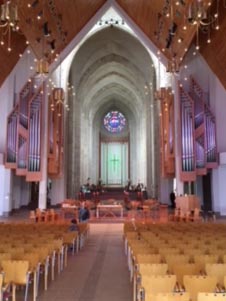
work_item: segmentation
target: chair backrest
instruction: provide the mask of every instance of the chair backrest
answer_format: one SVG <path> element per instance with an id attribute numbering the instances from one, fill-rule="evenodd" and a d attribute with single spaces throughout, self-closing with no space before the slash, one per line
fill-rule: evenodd
<path id="1" fill-rule="evenodd" d="M 176 276 L 174 275 L 159 275 L 157 276 L 143 276 L 141 280 L 141 284 L 143 288 L 144 287 L 146 293 L 147 291 L 149 294 L 166 293 L 173 292 L 176 284 Z"/>
<path id="2" fill-rule="evenodd" d="M 11 258 L 11 254 L 9 253 L 0 253 L 0 268 L 2 268 L 2 261 L 6 260 L 10 260 Z"/>
<path id="3" fill-rule="evenodd" d="M 196 265 L 199 265 L 201 271 L 205 271 L 205 265 L 208 263 L 217 263 L 218 261 L 219 256 L 214 254 L 210 255 L 194 255 L 194 261 Z"/>
<path id="4" fill-rule="evenodd" d="M 176 275 L 179 285 L 184 285 L 183 280 L 184 275 L 198 275 L 199 273 L 199 267 L 194 264 L 187 263 L 183 263 L 181 264 L 175 265 L 172 272 Z"/>
<path id="5" fill-rule="evenodd" d="M 14 265 L 14 269 L 15 273 L 14 276 L 14 280 L 13 282 L 19 285 L 25 285 L 27 281 L 27 274 L 29 270 L 29 262 L 26 260 L 19 260 L 17 261 L 13 261 Z"/>
<path id="6" fill-rule="evenodd" d="M 4 276 L 1 272 L 0 277 L 0 293 L 1 295 L 3 284 L 3 280 Z"/>
<path id="7" fill-rule="evenodd" d="M 224 264 L 220 264 L 216 263 L 212 264 L 211 263 L 207 263 L 205 267 L 206 273 L 207 275 L 212 276 L 216 276 L 217 278 L 217 282 L 222 286 L 224 286 L 224 277 L 226 274 L 226 263 Z"/>
<path id="8" fill-rule="evenodd" d="M 190 293 L 191 299 L 193 301 L 197 301 L 197 297 L 199 292 L 206 292 L 206 293 L 210 292 L 214 292 L 216 287 L 217 282 L 217 278 L 212 276 L 191 276 L 185 275 L 183 280 L 185 288 L 186 291 Z"/>
<path id="9" fill-rule="evenodd" d="M 173 269 L 176 265 L 181 264 L 189 263 L 190 257 L 189 255 L 181 254 L 169 254 L 165 256 L 165 260 L 168 265 L 168 269 L 172 274 L 174 269 Z"/>
<path id="10" fill-rule="evenodd" d="M 159 254 L 138 254 L 136 257 L 136 262 L 139 264 L 147 263 L 149 264 L 154 263 L 156 264 L 161 262 L 161 255 Z"/>
<path id="11" fill-rule="evenodd" d="M 145 301 L 179 301 L 190 301 L 190 297 L 189 293 L 185 292 L 181 293 L 159 293 L 155 295 L 153 295 L 145 294 Z"/>
<path id="12" fill-rule="evenodd" d="M 226 301 L 226 293 L 198 293 L 198 301 Z"/>
<path id="13" fill-rule="evenodd" d="M 3 260 L 2 263 L 2 268 L 4 272 L 5 277 L 4 278 L 4 283 L 7 284 L 8 284 L 14 281 L 14 273 L 15 275 L 14 261 L 10 260 Z"/>
<path id="14" fill-rule="evenodd" d="M 166 264 L 160 263 L 158 264 L 139 264 L 139 268 L 138 268 L 141 275 L 141 276 L 150 275 L 166 275 L 168 269 L 168 265 Z"/>
<path id="15" fill-rule="evenodd" d="M 165 261 L 166 259 L 164 258 L 170 254 L 175 254 L 173 255 L 178 254 L 180 253 L 180 249 L 178 248 L 164 247 L 160 247 L 159 250 L 159 255 L 160 253 L 162 257 Z"/>

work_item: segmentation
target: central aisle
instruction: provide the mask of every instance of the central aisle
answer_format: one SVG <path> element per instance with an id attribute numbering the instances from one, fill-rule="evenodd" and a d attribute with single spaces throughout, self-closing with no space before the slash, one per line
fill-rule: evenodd
<path id="1" fill-rule="evenodd" d="M 38 299 L 41 301 L 76 301 L 128 301 L 132 300 L 132 286 L 129 281 L 129 274 L 126 262 L 126 257 L 124 253 L 124 248 L 122 236 L 123 234 L 123 224 L 90 224 L 90 236 L 83 249 L 77 255 L 69 257 L 68 266 L 58 278 L 55 281 L 51 283 L 47 292 L 42 292 Z"/>

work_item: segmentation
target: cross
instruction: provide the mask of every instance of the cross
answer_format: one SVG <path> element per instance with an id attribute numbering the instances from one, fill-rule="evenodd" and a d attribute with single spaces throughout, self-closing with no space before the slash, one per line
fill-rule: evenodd
<path id="1" fill-rule="evenodd" d="M 113 168 L 115 172 L 116 163 L 119 163 L 119 159 L 116 159 L 116 155 L 114 155 L 114 158 L 110 160 L 113 164 Z"/>

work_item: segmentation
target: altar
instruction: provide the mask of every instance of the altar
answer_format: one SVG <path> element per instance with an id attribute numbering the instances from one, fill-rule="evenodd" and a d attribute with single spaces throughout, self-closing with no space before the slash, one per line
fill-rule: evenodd
<path id="1" fill-rule="evenodd" d="M 182 196 L 177 196 L 175 201 L 176 205 L 176 208 L 182 210 L 180 211 L 186 212 L 194 210 L 196 208 L 200 209 L 200 202 L 199 198 L 195 195 L 186 195 Z"/>
<path id="2" fill-rule="evenodd" d="M 121 216 L 119 217 L 123 218 L 123 206 L 120 204 L 98 204 L 96 208 L 96 218 L 104 217 L 109 216 L 116 217 Z M 102 212 L 102 216 L 101 214 Z"/>
<path id="3" fill-rule="evenodd" d="M 72 218 L 78 219 L 78 214 L 79 208 L 77 204 L 76 206 L 76 202 L 72 200 L 70 201 L 66 201 L 68 200 L 64 201 L 61 205 L 61 217 L 65 220 L 67 215 L 71 217 Z"/>

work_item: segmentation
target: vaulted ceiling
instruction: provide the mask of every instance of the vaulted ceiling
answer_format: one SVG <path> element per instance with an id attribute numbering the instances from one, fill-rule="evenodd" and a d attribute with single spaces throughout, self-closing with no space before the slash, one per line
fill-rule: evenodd
<path id="1" fill-rule="evenodd" d="M 20 30 L 12 33 L 12 51 L 8 52 L 6 46 L 0 46 L 0 83 L 1 85 L 19 59 L 19 55 L 24 51 L 27 46 L 26 41 L 28 41 L 35 54 L 40 59 L 44 52 L 49 61 L 53 60 L 56 53 L 60 53 L 107 1 L 107 0 L 25 0 L 21 1 L 15 0 L 10 0 L 18 3 L 19 24 Z M 114 0 L 146 35 L 152 42 L 164 55 L 169 60 L 176 60 L 181 62 L 192 42 L 196 32 L 196 26 L 190 24 L 184 17 L 190 3 L 197 0 L 182 0 L 178 1 L 168 0 Z M 224 43 L 224 38 L 226 34 L 226 10 L 224 6 L 224 1 L 219 1 L 220 9 L 220 30 L 211 30 L 211 37 L 212 43 L 207 44 L 205 35 L 200 37 L 201 44 L 200 51 L 213 71 L 214 71 L 226 89 L 226 43 Z M 208 7 L 209 0 L 203 0 L 203 3 Z M 217 0 L 212 0 L 212 6 L 214 6 Z M 1 5 L 5 0 L 0 0 Z M 187 29 L 183 30 L 185 24 Z M 54 53 L 50 52 L 54 49 Z"/>

